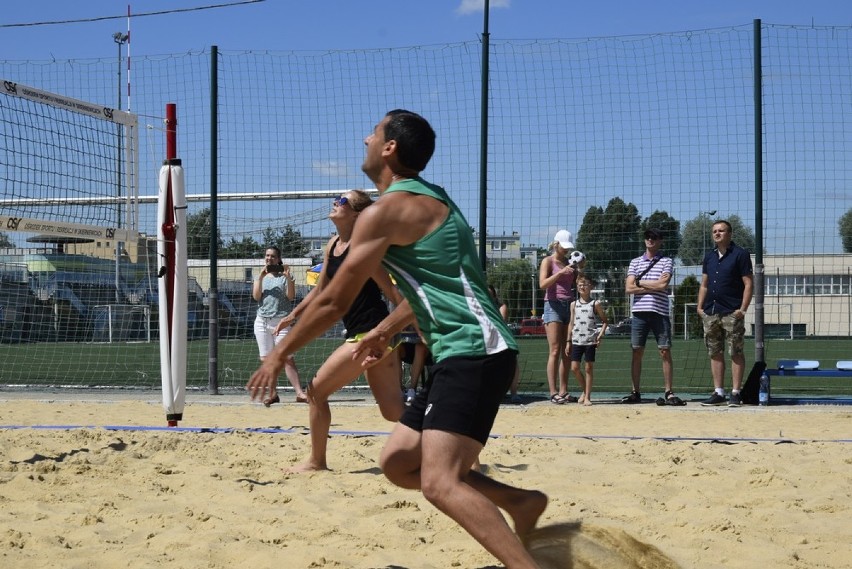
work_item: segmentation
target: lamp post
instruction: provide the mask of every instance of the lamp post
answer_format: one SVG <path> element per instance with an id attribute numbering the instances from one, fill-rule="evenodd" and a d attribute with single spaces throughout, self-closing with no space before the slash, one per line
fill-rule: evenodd
<path id="1" fill-rule="evenodd" d="M 701 212 L 702 216 L 704 219 L 704 228 L 703 232 L 704 236 L 703 238 L 702 261 L 705 254 L 706 256 L 707 248 L 707 229 L 706 225 L 707 225 L 708 216 L 713 216 L 717 214 L 717 210 L 710 211 L 705 211 Z"/>
<path id="2" fill-rule="evenodd" d="M 121 225 L 121 203 L 120 203 L 122 183 L 122 126 L 117 124 L 117 144 L 116 167 L 116 229 L 120 229 Z M 117 109 L 121 111 L 122 81 L 122 46 L 129 41 L 129 35 L 117 32 L 113 34 L 113 39 L 118 48 L 118 60 L 117 71 L 118 77 L 117 86 Z M 115 294 L 117 303 L 121 303 L 120 286 L 120 262 L 123 245 L 120 241 L 116 241 L 115 248 L 115 284 L 116 290 Z"/>

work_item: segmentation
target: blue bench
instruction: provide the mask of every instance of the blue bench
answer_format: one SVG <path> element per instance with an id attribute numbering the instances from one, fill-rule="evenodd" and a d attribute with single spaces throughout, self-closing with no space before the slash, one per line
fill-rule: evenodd
<path id="1" fill-rule="evenodd" d="M 766 368 L 767 375 L 771 377 L 790 377 L 794 376 L 823 377 L 852 377 L 852 361 L 838 361 L 834 369 L 820 369 L 820 362 L 816 360 L 795 360 L 786 359 L 778 361 L 776 369 Z"/>

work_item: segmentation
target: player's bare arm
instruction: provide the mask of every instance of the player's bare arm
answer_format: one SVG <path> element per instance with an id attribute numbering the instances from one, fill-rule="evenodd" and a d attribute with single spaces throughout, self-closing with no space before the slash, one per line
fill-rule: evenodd
<path id="1" fill-rule="evenodd" d="M 364 335 L 352 350 L 352 360 L 361 360 L 362 367 L 366 369 L 373 365 L 385 355 L 393 337 L 407 327 L 415 322 L 415 317 L 408 301 L 404 300 L 401 304 L 396 307 L 388 316 L 373 329 Z"/>

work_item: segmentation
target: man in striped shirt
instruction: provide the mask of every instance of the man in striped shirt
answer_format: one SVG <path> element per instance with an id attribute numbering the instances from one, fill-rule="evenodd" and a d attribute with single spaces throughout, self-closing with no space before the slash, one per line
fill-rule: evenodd
<path id="1" fill-rule="evenodd" d="M 672 274 L 673 260 L 661 254 L 663 235 L 659 229 L 651 228 L 644 231 L 645 252 L 630 262 L 625 285 L 626 294 L 632 295 L 631 341 L 632 351 L 631 373 L 632 393 L 622 399 L 623 403 L 641 403 L 640 383 L 644 351 L 649 331 L 654 333 L 662 362 L 663 379 L 665 388 L 664 396 L 656 401 L 658 405 L 671 405 L 680 406 L 685 404 L 681 399 L 674 395 L 672 390 L 673 370 L 671 350 L 672 328 L 669 313 L 669 301 L 667 290 Z"/>

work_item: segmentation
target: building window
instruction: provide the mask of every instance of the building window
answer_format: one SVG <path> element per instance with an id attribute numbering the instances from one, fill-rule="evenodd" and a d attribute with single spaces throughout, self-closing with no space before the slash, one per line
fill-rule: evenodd
<path id="1" fill-rule="evenodd" d="M 786 276 L 766 276 L 765 295 L 770 296 L 810 296 L 815 295 L 820 296 L 850 294 L 850 277 L 845 275 L 790 275 Z"/>
<path id="2" fill-rule="evenodd" d="M 491 242 L 491 246 L 492 250 L 498 250 L 502 251 L 507 250 L 508 246 L 508 242 L 506 241 L 498 241 L 496 240 Z"/>

